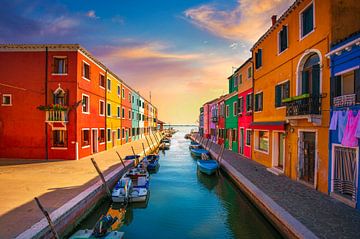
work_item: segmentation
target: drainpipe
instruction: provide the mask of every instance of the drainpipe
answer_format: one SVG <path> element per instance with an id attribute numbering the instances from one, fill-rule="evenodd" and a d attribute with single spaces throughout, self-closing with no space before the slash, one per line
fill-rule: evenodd
<path id="1" fill-rule="evenodd" d="M 45 107 L 48 103 L 48 47 L 45 47 Z M 48 160 L 48 135 L 47 124 L 45 121 L 45 158 L 47 162 Z"/>

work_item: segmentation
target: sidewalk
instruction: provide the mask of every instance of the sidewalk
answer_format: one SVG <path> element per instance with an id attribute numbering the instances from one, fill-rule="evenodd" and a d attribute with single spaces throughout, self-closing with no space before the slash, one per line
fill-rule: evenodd
<path id="1" fill-rule="evenodd" d="M 251 160 L 245 158 L 229 150 L 225 150 L 221 161 L 222 166 L 227 163 L 233 167 L 238 173 L 242 175 L 278 205 L 312 232 L 319 238 L 359 238 L 360 232 L 360 212 L 342 203 L 299 182 L 292 180 L 285 176 L 277 176 L 267 171 L 265 167 Z M 220 146 L 216 144 L 211 144 L 211 153 L 216 159 L 220 150 Z"/>
<path id="2" fill-rule="evenodd" d="M 0 238 L 13 238 L 39 221 L 44 217 L 34 201 L 34 197 L 38 197 L 44 207 L 50 213 L 57 209 L 95 183 L 99 181 L 99 177 L 95 169 L 90 160 L 92 156 L 105 176 L 116 168 L 122 165 L 116 151 L 123 157 L 133 154 L 131 147 L 132 146 L 137 154 L 143 154 L 142 142 L 147 150 L 148 147 L 147 140 L 144 138 L 139 140 L 87 157 L 81 159 L 77 161 L 53 161 L 43 162 L 39 161 L 27 163 L 29 161 L 19 161 L 19 164 L 13 164 L 13 161 L 0 161 Z M 152 135 L 151 140 L 156 143 L 155 139 Z"/>

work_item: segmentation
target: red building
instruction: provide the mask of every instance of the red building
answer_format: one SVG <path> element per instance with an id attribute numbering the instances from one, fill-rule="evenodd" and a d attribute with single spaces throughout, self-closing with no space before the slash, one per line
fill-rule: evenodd
<path id="1" fill-rule="evenodd" d="M 217 132 L 217 142 L 219 145 L 223 145 L 225 141 L 226 136 L 225 121 L 225 96 L 227 95 L 224 95 L 219 98 L 217 102 L 218 106 L 218 113 Z"/>
<path id="2" fill-rule="evenodd" d="M 105 109 L 100 102 L 105 102 L 105 90 L 106 68 L 81 46 L 73 44 L 27 45 L 0 45 L 0 70 L 2 77 L 0 88 L 0 94 L 6 94 L 11 96 L 11 105 L 0 106 L 0 158 L 59 159 L 77 159 L 105 149 Z"/>
<path id="3" fill-rule="evenodd" d="M 122 144 L 124 144 L 128 142 L 131 142 L 132 116 L 132 112 L 131 93 L 131 88 L 124 83 L 122 85 L 122 99 L 121 104 L 123 109 L 124 114 L 122 117 L 122 123 L 121 123 L 123 139 L 122 137 Z"/>

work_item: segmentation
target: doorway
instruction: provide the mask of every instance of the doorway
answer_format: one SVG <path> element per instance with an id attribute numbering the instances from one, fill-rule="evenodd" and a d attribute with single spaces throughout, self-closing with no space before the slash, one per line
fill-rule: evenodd
<path id="1" fill-rule="evenodd" d="M 92 153 L 97 153 L 98 151 L 98 130 L 96 129 L 92 129 Z"/>
<path id="2" fill-rule="evenodd" d="M 112 147 L 115 147 L 116 131 L 112 131 Z"/>
<path id="3" fill-rule="evenodd" d="M 273 156 L 272 154 L 273 159 L 272 163 L 272 167 L 277 169 L 280 170 L 281 173 L 284 173 L 285 153 L 285 133 L 283 132 L 274 132 L 273 137 Z"/>
<path id="4" fill-rule="evenodd" d="M 126 143 L 129 142 L 129 129 L 124 130 L 126 131 Z"/>
<path id="5" fill-rule="evenodd" d="M 316 162 L 315 164 L 316 158 L 316 133 L 314 132 L 300 132 L 299 159 L 299 179 L 309 184 L 314 185 L 315 185 L 315 173 L 316 169 L 315 168 Z"/>
<path id="6" fill-rule="evenodd" d="M 244 128 L 240 128 L 239 141 L 239 152 L 242 156 L 244 153 L 244 145 L 245 147 L 244 142 Z"/>

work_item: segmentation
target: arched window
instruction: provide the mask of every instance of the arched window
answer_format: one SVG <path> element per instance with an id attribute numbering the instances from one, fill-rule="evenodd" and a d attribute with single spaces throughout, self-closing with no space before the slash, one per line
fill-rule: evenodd
<path id="1" fill-rule="evenodd" d="M 59 86 L 53 93 L 53 102 L 54 104 L 67 105 L 67 94 L 60 86 L 59 84 Z"/>
<path id="2" fill-rule="evenodd" d="M 313 96 L 319 96 L 320 94 L 320 59 L 317 53 L 311 53 L 307 58 L 303 66 L 301 73 L 301 94 L 309 94 Z"/>

